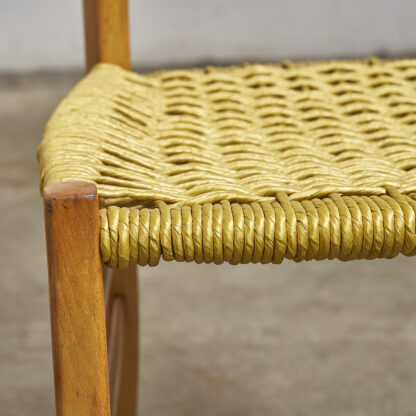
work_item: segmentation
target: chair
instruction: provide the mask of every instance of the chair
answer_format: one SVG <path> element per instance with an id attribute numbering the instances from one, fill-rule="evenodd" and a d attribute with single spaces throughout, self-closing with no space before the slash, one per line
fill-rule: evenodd
<path id="1" fill-rule="evenodd" d="M 130 72 L 127 0 L 84 0 L 88 74 L 61 103 L 47 124 L 38 154 L 45 211 L 56 404 L 57 415 L 135 415 L 138 359 L 138 296 L 136 264 L 156 266 L 161 258 L 168 260 L 223 263 L 280 263 L 284 258 L 300 260 L 393 258 L 400 253 L 410 256 L 416 254 L 416 60 L 383 61 L 375 59 L 275 65 L 246 65 L 222 68 L 163 71 L 142 75 Z"/>

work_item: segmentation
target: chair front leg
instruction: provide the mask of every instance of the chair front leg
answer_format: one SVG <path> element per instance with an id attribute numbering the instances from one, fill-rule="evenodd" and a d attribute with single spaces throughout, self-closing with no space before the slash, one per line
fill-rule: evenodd
<path id="1" fill-rule="evenodd" d="M 105 312 L 101 263 L 99 245 L 99 212 L 96 188 L 94 184 L 82 182 L 74 182 L 47 186 L 44 191 L 45 220 L 48 264 L 50 301 L 50 312 L 54 369 L 56 409 L 58 416 L 110 416 L 110 409 Z"/>

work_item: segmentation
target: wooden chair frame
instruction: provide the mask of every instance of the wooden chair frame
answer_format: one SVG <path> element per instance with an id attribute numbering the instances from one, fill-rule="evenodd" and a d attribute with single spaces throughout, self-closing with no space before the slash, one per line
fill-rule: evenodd
<path id="1" fill-rule="evenodd" d="M 48 264 L 52 342 L 54 369 L 56 412 L 58 416 L 132 416 L 136 413 L 138 362 L 138 285 L 135 267 L 124 270 L 103 269 L 101 261 L 99 243 L 99 207 L 95 184 L 82 182 L 70 182 L 49 186 L 43 191 Z M 97 62 L 111 62 L 130 69 L 127 0 L 84 0 L 84 13 L 87 71 Z"/>

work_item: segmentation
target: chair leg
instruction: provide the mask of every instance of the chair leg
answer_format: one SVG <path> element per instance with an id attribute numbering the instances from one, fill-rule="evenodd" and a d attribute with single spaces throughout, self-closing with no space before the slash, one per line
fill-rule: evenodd
<path id="1" fill-rule="evenodd" d="M 112 416 L 134 416 L 136 412 L 138 385 L 139 347 L 138 343 L 139 339 L 138 330 L 139 300 L 137 270 L 136 266 L 120 270 L 104 269 L 104 287 L 107 323 L 110 396 L 111 412 Z"/>
<path id="2" fill-rule="evenodd" d="M 45 221 L 49 275 L 50 309 L 55 386 L 56 409 L 58 416 L 110 416 L 106 334 L 102 271 L 99 248 L 99 225 L 98 202 L 95 184 L 75 182 L 48 186 L 44 191 Z"/>

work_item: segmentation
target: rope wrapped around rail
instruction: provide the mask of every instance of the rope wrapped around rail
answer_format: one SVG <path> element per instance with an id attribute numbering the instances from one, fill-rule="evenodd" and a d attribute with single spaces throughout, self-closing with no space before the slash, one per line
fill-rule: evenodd
<path id="1" fill-rule="evenodd" d="M 158 207 L 137 209 L 113 206 L 101 209 L 101 249 L 103 261 L 111 267 L 123 268 L 134 264 L 156 266 L 162 256 L 164 260 L 190 261 L 220 264 L 226 262 L 233 264 L 244 263 L 281 263 L 285 257 L 296 261 L 316 259 L 335 259 L 348 260 L 355 259 L 392 258 L 399 254 L 412 255 L 416 253 L 415 215 L 416 203 L 412 197 L 398 193 L 395 188 L 387 187 L 388 194 L 377 196 L 343 196 L 333 194 L 326 198 L 298 201 L 289 199 L 285 193 L 279 193 L 273 202 L 268 201 L 243 204 L 229 202 L 197 204 L 191 206 L 171 207 L 164 203 L 157 203 Z"/>

